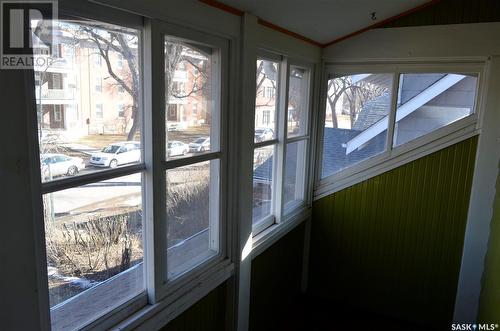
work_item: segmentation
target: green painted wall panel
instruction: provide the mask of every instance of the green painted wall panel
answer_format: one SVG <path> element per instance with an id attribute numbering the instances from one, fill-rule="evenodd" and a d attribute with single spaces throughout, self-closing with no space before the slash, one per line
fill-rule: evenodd
<path id="1" fill-rule="evenodd" d="M 290 306 L 300 293 L 301 289 L 302 263 L 305 225 L 301 224 L 290 232 L 269 248 L 258 256 L 252 261 L 251 282 L 250 307 L 250 330 L 281 330 L 282 325 L 280 324 L 287 315 Z"/>
<path id="2" fill-rule="evenodd" d="M 311 244 L 310 293 L 325 298 L 336 304 L 350 305 L 415 323 L 437 328 L 448 326 L 452 316 L 460 264 L 477 142 L 477 136 L 464 141 L 323 198 L 314 203 Z"/>
<path id="3" fill-rule="evenodd" d="M 496 0 L 442 0 L 437 3 L 427 7 L 419 11 L 400 18 L 384 26 L 385 27 L 395 27 L 416 26 L 429 25 L 452 24 L 491 22 L 496 22 L 500 21 L 500 1 Z"/>
<path id="4" fill-rule="evenodd" d="M 226 283 L 223 283 L 203 298 L 164 327 L 161 331 L 220 331 L 225 329 L 226 299 Z"/>
<path id="5" fill-rule="evenodd" d="M 500 175 L 497 179 L 495 200 L 494 201 L 492 221 L 490 227 L 490 235 L 488 245 L 488 249 L 485 261 L 485 267 L 483 275 L 479 309 L 479 321 L 483 323 L 500 323 Z"/>

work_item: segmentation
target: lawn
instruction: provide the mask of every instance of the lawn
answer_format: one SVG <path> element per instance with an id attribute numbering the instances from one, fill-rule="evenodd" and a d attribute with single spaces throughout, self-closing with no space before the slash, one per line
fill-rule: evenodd
<path id="1" fill-rule="evenodd" d="M 76 139 L 71 143 L 92 147 L 97 149 L 101 149 L 113 143 L 125 141 L 127 140 L 127 134 L 104 134 L 106 135 L 97 134 L 95 135 L 87 135 Z M 204 136 L 210 136 L 210 126 L 198 126 L 194 127 L 190 127 L 181 131 L 182 130 L 168 132 L 168 140 L 177 140 L 188 144 L 192 142 L 198 138 Z M 135 140 L 140 140 L 140 135 L 139 133 L 135 135 Z"/>

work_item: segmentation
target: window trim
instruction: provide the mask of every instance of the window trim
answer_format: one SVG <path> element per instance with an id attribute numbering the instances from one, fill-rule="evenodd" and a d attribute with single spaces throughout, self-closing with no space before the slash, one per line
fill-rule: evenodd
<path id="1" fill-rule="evenodd" d="M 274 233 L 278 228 L 281 223 L 285 223 L 295 214 L 308 208 L 310 203 L 307 191 L 309 187 L 310 173 L 310 162 L 306 162 L 311 154 L 311 135 L 313 120 L 313 116 L 312 112 L 314 101 L 313 103 L 314 81 L 315 71 L 314 64 L 292 57 L 278 54 L 264 49 L 259 49 L 257 56 L 257 60 L 265 60 L 279 63 L 278 86 L 276 93 L 276 109 L 275 120 L 276 126 L 275 139 L 257 143 L 253 142 L 253 150 L 261 147 L 275 145 L 273 165 L 272 202 L 271 215 L 268 216 L 252 224 L 252 235 L 257 241 L 258 246 L 260 240 L 266 240 L 268 235 L 262 236 L 262 234 L 270 232 Z M 291 137 L 288 137 L 288 112 L 290 77 L 290 71 L 292 66 L 307 70 L 308 74 L 308 88 L 305 95 L 307 98 L 307 111 L 305 119 L 305 130 L 303 134 Z M 306 149 L 304 157 L 306 161 L 304 163 L 304 178 L 301 179 L 303 192 L 303 201 L 298 201 L 287 208 L 284 204 L 286 148 L 290 143 L 304 141 Z"/>
<path id="2" fill-rule="evenodd" d="M 101 181 L 116 178 L 130 174 L 140 174 L 144 176 L 146 168 L 144 160 L 144 150 L 141 151 L 141 162 L 114 169 L 54 180 L 42 183 L 39 178 L 41 178 L 39 162 L 40 158 L 38 128 L 36 112 L 32 112 L 30 116 L 30 127 L 33 131 L 31 137 L 34 148 L 30 149 L 31 157 L 36 168 L 34 177 L 36 178 L 33 191 L 37 194 L 36 199 L 37 203 L 34 207 L 35 224 L 44 222 L 44 216 L 42 200 L 42 195 Z M 143 50 L 144 31 L 143 26 L 124 24 L 119 19 L 131 19 L 134 15 L 124 13 L 118 10 L 107 8 L 103 9 L 93 4 L 83 4 L 76 1 L 70 6 L 87 6 L 84 11 L 90 15 L 83 15 L 74 7 L 70 10 L 64 5 L 68 3 L 61 4 L 58 19 L 65 19 L 90 20 L 130 27 L 137 30 L 139 45 L 138 52 L 139 74 L 142 88 L 144 83 L 142 50 Z M 37 244 L 37 282 L 39 290 L 40 313 L 42 317 L 41 329 L 50 329 L 52 324 L 51 317 L 51 311 L 55 311 L 62 307 L 61 303 L 51 308 L 48 301 L 49 293 L 47 271 L 46 246 L 45 233 L 43 225 L 38 227 L 35 235 Z M 126 316 L 142 307 L 147 289 L 146 284 L 142 292 L 130 297 L 124 302 L 114 302 L 114 308 L 102 314 L 93 316 L 93 320 L 87 321 L 82 320 L 78 327 L 85 330 L 90 329 L 110 327 Z M 29 97 L 27 101 L 29 109 L 36 109 L 36 94 L 33 88 L 34 86 L 35 70 L 26 70 L 25 81 Z M 143 217 L 143 225 L 145 229 L 145 222 L 148 212 L 144 208 L 144 192 L 147 184 L 143 181 L 141 186 Z M 142 113 L 146 111 L 144 107 L 143 91 L 141 87 L 139 98 Z M 102 16 L 103 12 L 114 18 L 113 21 Z M 108 279 L 109 281 L 124 275 L 120 273 Z M 140 129 L 143 133 L 146 121 L 142 121 Z M 92 15 L 93 10 L 101 11 L 99 15 Z M 67 300 L 69 301 L 80 296 L 83 292 Z M 126 273 L 137 268 L 133 267 L 124 272 Z M 141 143 L 144 147 L 144 139 L 141 135 Z M 144 278 L 147 276 L 144 269 Z"/>
<path id="3" fill-rule="evenodd" d="M 140 97 L 143 115 L 141 126 L 142 160 L 140 164 L 130 165 L 107 171 L 60 179 L 45 183 L 43 189 L 40 180 L 34 180 L 35 212 L 35 223 L 39 224 L 39 218 L 44 216 L 41 195 L 75 186 L 134 173 L 143 173 L 142 198 L 144 242 L 144 292 L 100 316 L 80 327 L 86 330 L 107 328 L 120 323 L 124 325 L 132 325 L 140 322 L 139 316 L 145 316 L 152 312 L 159 315 L 169 314 L 170 319 L 175 317 L 233 274 L 234 265 L 231 260 L 230 239 L 226 220 L 229 206 L 226 201 L 229 177 L 232 173 L 227 166 L 227 157 L 226 153 L 228 121 L 227 111 L 230 98 L 228 91 L 229 65 L 234 63 L 235 54 L 228 54 L 232 39 L 214 34 L 208 35 L 200 31 L 152 19 L 145 19 L 140 16 L 104 6 L 78 0 L 69 2 L 61 1 L 60 19 L 68 17 L 75 19 L 100 21 L 138 29 L 140 44 L 138 51 L 138 68 L 141 79 Z M 152 114 L 152 109 L 163 109 L 161 84 L 153 84 L 153 82 L 164 82 L 163 71 L 158 71 L 163 62 L 163 39 L 159 28 L 167 26 L 169 35 L 186 36 L 191 40 L 197 40 L 193 36 L 199 36 L 198 40 L 217 40 L 222 43 L 219 47 L 221 54 L 220 71 L 213 74 L 220 74 L 220 112 L 214 121 L 219 121 L 221 126 L 219 141 L 220 151 L 206 154 L 211 158 L 219 158 L 220 168 L 219 184 L 220 244 L 219 255 L 204 262 L 177 279 L 179 281 L 169 287 L 168 291 L 161 287 L 165 282 L 157 282 L 157 273 L 166 276 L 158 262 L 163 262 L 154 243 L 163 240 L 163 232 L 156 230 L 163 219 L 158 217 L 158 194 L 164 194 L 165 186 L 158 193 L 152 184 L 158 177 L 158 173 L 165 172 L 164 162 L 165 150 L 158 150 L 158 144 L 152 144 L 152 140 L 165 135 L 165 124 L 152 119 L 162 115 Z M 36 235 L 37 241 L 37 260 L 40 312 L 43 329 L 50 329 L 50 309 L 47 298 L 49 294 L 46 271 L 45 240 L 43 226 L 38 226 Z M 34 72 L 27 70 L 25 77 L 25 87 L 28 94 L 27 103 L 29 109 L 35 109 Z M 37 123 L 36 111 L 30 117 L 30 127 L 33 132 L 30 136 L 34 146 L 38 146 Z M 33 148 L 31 157 L 35 162 L 34 178 L 38 178 L 40 174 L 38 148 Z"/>
<path id="4" fill-rule="evenodd" d="M 229 241 L 227 227 L 227 210 L 226 205 L 228 172 L 226 147 L 227 143 L 227 83 L 229 63 L 229 40 L 215 35 L 209 35 L 193 29 L 154 19 L 149 19 L 146 26 L 152 35 L 151 46 L 145 43 L 144 48 L 151 48 L 152 65 L 148 69 L 156 68 L 154 72 L 148 72 L 151 78 L 144 78 L 156 83 L 151 88 L 151 109 L 161 109 L 152 113 L 153 129 L 151 140 L 154 136 L 155 159 L 150 161 L 156 169 L 155 178 L 152 182 L 156 192 L 161 193 L 161 199 L 155 197 L 155 202 L 166 201 L 166 191 L 165 184 L 153 184 L 157 183 L 165 183 L 166 170 L 176 167 L 212 160 L 219 159 L 219 182 L 218 189 L 220 193 L 218 199 L 219 223 L 219 253 L 211 257 L 171 280 L 166 280 L 166 262 L 162 252 L 166 250 L 165 241 L 162 236 L 166 233 L 165 206 L 159 205 L 155 206 L 154 229 L 155 241 L 160 243 L 150 248 L 154 253 L 155 260 L 154 265 L 149 267 L 153 270 L 155 287 L 150 292 L 150 301 L 154 304 L 165 300 L 174 301 L 180 297 L 179 289 L 194 286 L 199 278 L 205 275 L 218 266 L 227 264 L 230 258 Z M 166 142 L 166 125 L 162 119 L 166 117 L 164 89 L 164 39 L 166 35 L 176 40 L 184 41 L 193 47 L 203 46 L 211 48 L 217 48 L 219 53 L 219 70 L 213 70 L 214 79 L 219 81 L 220 90 L 217 95 L 220 112 L 212 114 L 211 143 L 211 151 L 200 155 L 172 160 L 166 160 L 165 150 L 161 151 Z M 213 136 L 213 132 L 219 132 L 219 136 Z M 212 146 L 219 147 L 213 151 Z"/>
<path id="5" fill-rule="evenodd" d="M 314 186 L 313 199 L 317 200 L 326 196 L 421 157 L 439 149 L 466 139 L 480 132 L 482 116 L 484 112 L 484 102 L 486 71 L 486 62 L 478 61 L 466 61 L 444 63 L 434 62 L 402 63 L 382 64 L 384 63 L 352 64 L 348 63 L 344 64 L 332 63 L 325 65 L 321 85 L 321 100 L 317 126 L 317 153 L 319 157 L 316 167 Z M 329 79 L 339 76 L 366 73 L 368 72 L 392 74 L 394 78 L 393 83 L 386 142 L 386 147 L 384 151 L 369 158 L 321 179 L 322 169 L 324 126 L 327 86 Z M 400 75 L 413 73 L 461 73 L 478 75 L 473 113 L 461 119 L 397 146 L 392 146 L 396 112 L 396 107 Z"/>

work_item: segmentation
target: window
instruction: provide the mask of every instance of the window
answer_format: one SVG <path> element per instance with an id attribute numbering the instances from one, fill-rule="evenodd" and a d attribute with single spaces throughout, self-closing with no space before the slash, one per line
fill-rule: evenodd
<path id="1" fill-rule="evenodd" d="M 70 19 L 53 21 L 57 34 L 67 36 L 59 41 L 77 49 L 73 52 L 77 58 L 73 66 L 66 69 L 66 75 L 78 84 L 79 88 L 69 90 L 64 88 L 57 68 L 43 68 L 39 75 L 51 74 L 52 87 L 63 89 L 59 95 L 37 94 L 39 139 L 40 165 L 47 265 L 49 298 L 51 313 L 52 329 L 63 330 L 80 328 L 144 292 L 143 257 L 143 169 L 141 140 L 128 139 L 140 128 L 132 128 L 134 119 L 130 119 L 131 124 L 122 132 L 114 126 L 121 115 L 115 112 L 123 106 L 115 103 L 112 95 L 107 92 L 102 92 L 103 103 L 94 104 L 89 94 L 95 82 L 95 90 L 102 90 L 100 77 L 94 82 L 88 79 L 93 75 L 83 57 L 96 49 L 92 36 L 97 36 L 117 50 L 125 51 L 138 61 L 139 31 L 128 27 L 87 20 Z M 104 102 L 114 112 L 105 115 L 111 127 L 95 124 L 94 118 L 101 119 L 105 118 Z M 73 107 L 54 106 L 52 98 L 59 98 L 66 95 Z M 122 76 L 128 85 L 132 76 L 140 81 L 139 72 L 128 72 Z M 56 132 L 50 120 L 68 122 L 68 128 L 59 125 Z M 114 43 L 111 34 L 126 41 L 120 45 Z M 136 109 L 136 117 L 143 112 L 140 107 Z M 76 113 L 78 109 L 84 112 L 81 116 Z M 135 105 L 141 105 L 141 100 L 136 100 Z M 53 116 L 49 113 L 53 106 Z M 113 57 L 109 61 L 116 63 Z"/>
<path id="2" fill-rule="evenodd" d="M 331 176 L 343 176 L 345 170 L 350 169 L 344 176 L 349 176 L 364 171 L 370 159 L 371 165 L 395 158 L 403 153 L 431 143 L 437 139 L 450 136 L 461 129 L 474 127 L 476 121 L 475 110 L 479 71 L 483 69 L 473 65 L 463 65 L 464 68 L 470 67 L 470 72 L 463 72 L 448 70 L 428 72 L 423 64 L 421 69 L 416 72 L 406 71 L 404 66 L 400 66 L 401 72 L 383 73 L 367 73 L 359 72 L 348 75 L 335 75 L 328 80 L 327 95 L 323 139 L 321 179 Z"/>
<path id="3" fill-rule="evenodd" d="M 275 87 L 271 86 L 267 86 L 266 88 L 265 86 L 266 90 L 265 97 L 270 98 L 274 98 L 275 92 Z"/>
<path id="4" fill-rule="evenodd" d="M 95 54 L 94 57 L 94 65 L 97 67 L 101 67 L 102 63 L 102 58 L 100 54 Z"/>
<path id="5" fill-rule="evenodd" d="M 275 59 L 267 58 L 259 58 L 256 63 L 257 69 L 256 89 L 254 153 L 253 194 L 253 233 L 257 234 L 275 222 L 279 222 L 293 211 L 304 204 L 306 200 L 305 196 L 307 148 L 309 140 L 309 131 L 308 127 L 310 68 L 293 65 L 283 66 L 283 61 L 279 57 Z M 279 103 L 280 93 L 284 88 L 288 89 L 288 101 L 284 104 Z M 286 81 L 280 80 L 281 70 L 286 70 L 289 77 Z M 262 123 L 258 123 L 258 118 L 262 118 Z M 277 126 L 281 117 L 281 127 Z"/>
<path id="6" fill-rule="evenodd" d="M 399 87 L 393 143 L 394 148 L 466 117 L 474 113 L 475 98 L 477 83 L 477 75 L 436 73 L 432 74 L 422 73 L 424 74 L 401 74 Z"/>
<path id="7" fill-rule="evenodd" d="M 288 101 L 287 130 L 284 164 L 284 181 L 283 179 L 284 192 L 283 201 L 285 214 L 297 207 L 305 202 L 306 169 L 307 149 L 309 138 L 308 119 L 309 115 L 310 81 L 310 69 L 291 65 L 289 71 Z"/>
<path id="8" fill-rule="evenodd" d="M 103 117 L 103 104 L 96 104 L 95 107 L 95 115 L 97 119 L 103 119 L 104 115 Z"/>
<path id="9" fill-rule="evenodd" d="M 273 205 L 275 202 L 275 179 L 274 181 L 276 167 L 275 156 L 278 142 L 274 133 L 276 130 L 276 121 L 269 121 L 270 131 L 257 125 L 261 123 L 256 122 L 254 139 L 255 145 L 254 153 L 253 176 L 253 211 L 252 219 L 255 233 L 274 223 L 275 208 Z M 265 111 L 270 115 L 278 113 L 278 103 L 276 98 L 267 98 L 266 89 L 266 85 L 277 87 L 279 83 L 280 62 L 266 59 L 258 59 L 256 63 L 257 67 L 255 116 L 257 122 L 257 117 Z M 262 97 L 258 92 L 261 89 L 265 92 Z"/>
<path id="10" fill-rule="evenodd" d="M 393 74 L 357 74 L 332 78 L 328 80 L 328 89 L 324 133 L 322 178 L 326 177 L 385 151 L 388 124 L 387 117 L 390 111 L 391 94 L 393 81 Z M 378 127 L 382 129 L 375 137 L 361 146 L 354 147 L 357 139 L 367 130 L 373 130 L 372 127 Z"/>
<path id="11" fill-rule="evenodd" d="M 269 110 L 263 110 L 262 115 L 262 125 L 265 126 L 269 126 L 271 122 L 271 111 Z"/>
<path id="12" fill-rule="evenodd" d="M 61 105 L 54 105 L 54 121 L 59 122 L 60 122 L 62 117 L 61 112 Z"/>
<path id="13" fill-rule="evenodd" d="M 116 66 L 119 70 L 123 69 L 123 65 L 124 57 L 122 53 L 117 53 L 116 56 L 117 57 L 116 62 Z"/>
<path id="14" fill-rule="evenodd" d="M 222 230 L 220 213 L 221 159 L 219 140 L 221 133 L 220 74 L 221 51 L 218 45 L 210 47 L 192 42 L 188 43 L 166 34 L 164 41 L 165 73 L 166 90 L 165 97 L 168 102 L 165 109 L 166 118 L 165 133 L 166 151 L 165 155 L 166 225 L 166 281 L 173 281 L 199 265 L 220 256 L 221 251 L 220 236 Z M 204 71 L 187 83 L 176 83 L 177 89 L 184 88 L 182 95 L 173 96 L 175 73 L 180 68 L 196 63 Z M 191 92 L 202 89 L 202 97 L 194 97 Z M 187 111 L 178 104 L 191 105 L 191 111 Z"/>
<path id="15" fill-rule="evenodd" d="M 118 107 L 118 117 L 120 118 L 124 118 L 125 116 L 125 106 L 123 104 L 119 104 Z"/>
<path id="16" fill-rule="evenodd" d="M 99 92 L 98 93 L 102 92 L 102 77 L 95 77 L 95 92 Z"/>
<path id="17" fill-rule="evenodd" d="M 210 152 L 219 152 L 218 144 L 219 138 L 218 126 L 219 116 L 217 107 L 220 97 L 217 93 L 216 86 L 211 83 L 220 84 L 217 80 L 218 75 L 217 68 L 219 64 L 219 55 L 217 50 L 199 45 L 184 44 L 175 39 L 166 38 L 164 50 L 166 57 L 173 59 L 177 63 L 169 63 L 175 70 L 165 71 L 166 81 L 169 82 L 167 87 L 168 105 L 167 131 L 166 136 L 167 141 L 179 141 L 189 146 L 189 157 Z M 195 76 L 189 75 L 190 82 L 180 82 L 176 73 L 184 67 L 192 67 L 195 65 L 202 72 Z M 176 52 L 180 52 L 181 56 L 176 56 Z M 187 105 L 187 107 L 177 107 L 181 105 Z M 169 112 L 175 109 L 175 114 Z M 201 94 L 197 95 L 198 90 Z"/>

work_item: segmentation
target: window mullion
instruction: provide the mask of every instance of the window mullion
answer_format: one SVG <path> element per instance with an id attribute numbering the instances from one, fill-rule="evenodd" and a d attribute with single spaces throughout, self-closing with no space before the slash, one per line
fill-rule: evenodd
<path id="1" fill-rule="evenodd" d="M 389 118 L 387 132 L 386 153 L 390 156 L 392 152 L 395 126 L 396 113 L 398 100 L 399 84 L 399 78 L 400 76 L 398 71 L 394 73 L 393 81 L 391 98 L 391 102 L 389 110 Z"/>
<path id="2" fill-rule="evenodd" d="M 276 147 L 276 160 L 274 168 L 275 177 L 274 190 L 275 202 L 274 206 L 275 210 L 274 211 L 277 223 L 281 222 L 283 213 L 283 201 L 285 168 L 284 167 L 286 148 L 285 144 L 287 135 L 287 119 L 288 111 L 287 112 L 288 103 L 289 67 L 287 58 L 284 58 L 280 66 L 278 114 L 278 143 Z"/>
<path id="3" fill-rule="evenodd" d="M 158 302 L 164 295 L 164 276 L 166 272 L 166 262 L 165 257 L 166 247 L 163 235 L 166 230 L 165 216 L 166 200 L 166 193 L 164 187 L 166 180 L 166 175 L 162 165 L 165 152 L 165 110 L 164 77 L 163 38 L 155 20 L 146 20 L 144 43 L 144 102 L 145 106 L 144 119 L 144 125 L 151 130 L 145 130 L 145 162 L 148 170 L 145 174 L 145 191 L 144 195 L 145 209 L 145 242 L 146 252 L 145 256 L 146 266 L 146 279 L 148 295 L 150 303 Z"/>

